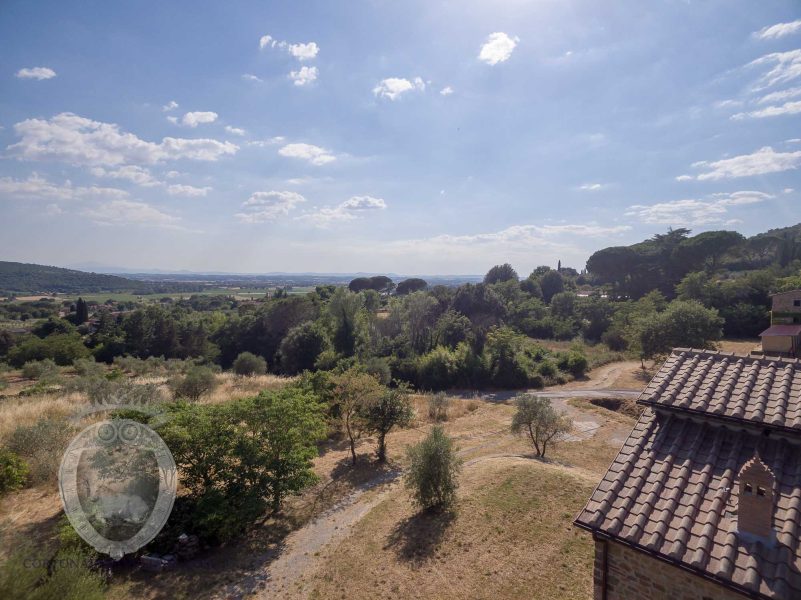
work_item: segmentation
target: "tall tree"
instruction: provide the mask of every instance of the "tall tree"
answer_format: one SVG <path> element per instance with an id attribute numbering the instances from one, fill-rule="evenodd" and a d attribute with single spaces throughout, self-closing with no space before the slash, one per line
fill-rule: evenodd
<path id="1" fill-rule="evenodd" d="M 383 388 L 375 377 L 352 368 L 332 379 L 333 385 L 332 398 L 338 410 L 340 423 L 348 438 L 352 459 L 352 465 L 356 463 L 355 443 L 361 436 L 367 425 L 363 415 L 367 407 L 378 400 L 383 392 Z"/>
<path id="2" fill-rule="evenodd" d="M 378 439 L 377 458 L 378 462 L 386 462 L 386 435 L 395 427 L 404 427 L 410 425 L 414 417 L 414 412 L 409 395 L 408 385 L 401 385 L 395 388 L 388 388 L 375 400 L 364 405 L 362 411 L 366 431 L 377 434 Z"/>
<path id="3" fill-rule="evenodd" d="M 505 264 L 493 266 L 487 273 L 484 278 L 484 284 L 492 284 L 512 280 L 516 281 L 519 279 L 517 273 L 509 263 L 505 263 Z"/>

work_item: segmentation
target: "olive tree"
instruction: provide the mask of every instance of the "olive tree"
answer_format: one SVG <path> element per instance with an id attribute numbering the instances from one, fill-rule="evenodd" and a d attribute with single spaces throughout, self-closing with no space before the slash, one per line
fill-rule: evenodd
<path id="1" fill-rule="evenodd" d="M 394 388 L 385 389 L 383 393 L 373 401 L 362 406 L 361 415 L 364 421 L 364 428 L 367 432 L 376 434 L 378 439 L 377 458 L 378 462 L 386 462 L 386 435 L 395 427 L 404 427 L 410 425 L 414 417 L 414 411 L 409 396 L 408 386 L 404 384 Z"/>
<path id="2" fill-rule="evenodd" d="M 352 459 L 352 465 L 356 463 L 355 442 L 368 427 L 364 416 L 366 408 L 379 399 L 383 393 L 383 388 L 376 378 L 368 374 L 352 368 L 342 374 L 332 378 L 333 388 L 332 395 L 333 401 L 338 411 L 340 424 L 348 437 Z"/>
<path id="3" fill-rule="evenodd" d="M 549 399 L 530 395 L 522 395 L 517 400 L 517 411 L 513 418 L 511 429 L 512 433 L 528 435 L 538 457 L 545 457 L 546 450 L 549 443 L 553 443 L 572 430 L 572 422 L 564 412 L 557 411 L 553 408 Z"/>
<path id="4" fill-rule="evenodd" d="M 457 454 L 453 439 L 447 436 L 441 426 L 435 426 L 421 442 L 409 448 L 407 453 L 410 464 L 406 474 L 406 486 L 411 492 L 415 503 L 424 509 L 444 509 L 453 505 L 458 487 L 458 477 L 462 462 Z"/>

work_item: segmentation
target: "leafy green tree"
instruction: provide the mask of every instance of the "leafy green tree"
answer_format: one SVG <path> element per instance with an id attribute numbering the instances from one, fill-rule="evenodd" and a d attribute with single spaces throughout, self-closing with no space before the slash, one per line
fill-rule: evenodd
<path id="1" fill-rule="evenodd" d="M 558 271 L 550 270 L 541 277 L 539 284 L 540 283 L 543 299 L 546 303 L 550 303 L 552 299 L 555 295 L 564 291 L 564 281 L 562 276 Z"/>
<path id="2" fill-rule="evenodd" d="M 367 432 L 377 435 L 378 441 L 377 456 L 378 462 L 386 462 L 386 435 L 395 427 L 405 427 L 411 424 L 414 417 L 414 412 L 409 395 L 408 385 L 402 384 L 395 388 L 387 388 L 373 401 L 363 405 L 361 409 L 361 416 L 364 421 L 364 427 Z"/>
<path id="3" fill-rule="evenodd" d="M 47 381 L 51 381 L 57 377 L 59 373 L 57 365 L 50 359 L 27 361 L 22 367 L 22 375 L 27 379 Z"/>
<path id="4" fill-rule="evenodd" d="M 472 343 L 472 326 L 470 320 L 465 316 L 453 310 L 449 310 L 442 314 L 436 324 L 434 332 L 434 345 L 444 345 L 452 349 L 462 342 Z"/>
<path id="5" fill-rule="evenodd" d="M 353 356 L 356 348 L 357 334 L 357 323 L 359 311 L 362 307 L 360 296 L 349 292 L 343 288 L 338 288 L 327 305 L 327 312 L 332 332 L 332 339 L 335 350 L 346 357 Z"/>
<path id="6" fill-rule="evenodd" d="M 561 292 L 554 295 L 551 300 L 551 311 L 552 315 L 558 318 L 569 319 L 574 318 L 577 300 L 576 294 L 571 292 Z"/>
<path id="7" fill-rule="evenodd" d="M 718 267 L 722 257 L 745 242 L 745 238 L 739 233 L 731 231 L 708 231 L 682 241 L 675 250 L 675 259 L 685 264 L 691 268 L 705 267 L 714 272 Z"/>
<path id="8" fill-rule="evenodd" d="M 249 352 L 242 352 L 237 357 L 233 364 L 233 370 L 235 374 L 242 376 L 248 376 L 261 375 L 266 372 L 267 365 L 265 360 L 261 357 Z"/>
<path id="9" fill-rule="evenodd" d="M 50 359 L 60 366 L 69 366 L 74 360 L 87 357 L 91 354 L 84 344 L 81 337 L 76 333 L 70 334 L 54 334 L 42 339 L 35 336 L 29 336 L 15 345 L 8 353 L 8 363 L 15 367 L 20 367 L 28 361 Z"/>
<path id="10" fill-rule="evenodd" d="M 556 411 L 552 406 L 550 399 L 529 395 L 522 395 L 517 400 L 517 411 L 514 416 L 511 427 L 512 433 L 528 435 L 538 457 L 545 457 L 548 444 L 554 444 L 563 436 L 570 432 L 572 428 L 572 423 L 565 413 Z"/>
<path id="11" fill-rule="evenodd" d="M 491 268 L 484 277 L 484 284 L 493 284 L 510 280 L 518 281 L 518 275 L 509 262 L 501 265 L 497 265 Z"/>
<path id="12" fill-rule="evenodd" d="M 409 448 L 407 454 L 410 463 L 405 477 L 407 487 L 411 492 L 415 503 L 423 509 L 448 509 L 455 503 L 458 486 L 458 478 L 462 463 L 456 452 L 455 444 L 451 438 L 447 436 L 441 426 L 435 426 L 421 442 Z"/>
<path id="13" fill-rule="evenodd" d="M 485 354 L 488 365 L 488 370 L 490 379 L 494 385 L 505 388 L 516 388 L 528 386 L 529 381 L 529 373 L 530 367 L 528 358 L 524 354 L 522 336 L 507 327 L 493 328 L 488 334 L 485 349 Z"/>
<path id="14" fill-rule="evenodd" d="M 366 408 L 380 398 L 383 392 L 383 386 L 371 375 L 362 372 L 354 368 L 352 368 L 339 375 L 332 378 L 333 388 L 333 401 L 336 405 L 340 423 L 348 438 L 352 459 L 352 464 L 356 464 L 356 457 L 355 444 L 367 427 L 364 417 Z"/>
<path id="15" fill-rule="evenodd" d="M 188 370 L 186 374 L 171 381 L 170 385 L 176 398 L 185 398 L 191 401 L 196 402 L 204 395 L 209 393 L 215 389 L 218 384 L 215 372 L 210 368 L 202 366 L 193 366 Z"/>
<path id="16" fill-rule="evenodd" d="M 325 334 L 319 325 L 313 322 L 306 322 L 291 329 L 281 343 L 278 355 L 282 371 L 288 374 L 296 374 L 306 370 L 314 370 L 315 362 L 322 352 L 327 348 L 328 342 Z"/>
<path id="17" fill-rule="evenodd" d="M 433 329 L 438 316 L 438 303 L 431 297 L 423 292 L 416 292 L 404 297 L 404 310 L 403 315 L 405 323 L 405 330 L 412 348 L 417 353 L 426 353 L 432 346 Z"/>
<path id="18" fill-rule="evenodd" d="M 543 295 L 541 287 L 538 280 L 532 276 L 529 277 L 520 282 L 520 289 L 530 296 L 537 299 L 541 299 Z"/>
<path id="19" fill-rule="evenodd" d="M 428 283 L 424 280 L 420 278 L 409 278 L 398 283 L 395 292 L 398 296 L 407 295 L 419 291 L 423 291 L 428 287 Z"/>

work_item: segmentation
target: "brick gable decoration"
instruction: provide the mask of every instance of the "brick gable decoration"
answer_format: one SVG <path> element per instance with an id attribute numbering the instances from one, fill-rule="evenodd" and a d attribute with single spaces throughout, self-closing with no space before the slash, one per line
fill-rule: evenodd
<path id="1" fill-rule="evenodd" d="M 738 598 L 801 599 L 801 363 L 796 359 L 769 359 L 679 348 L 673 352 L 637 401 L 647 408 L 574 524 L 592 532 L 596 541 L 595 600 L 692 598 L 717 600 Z"/>

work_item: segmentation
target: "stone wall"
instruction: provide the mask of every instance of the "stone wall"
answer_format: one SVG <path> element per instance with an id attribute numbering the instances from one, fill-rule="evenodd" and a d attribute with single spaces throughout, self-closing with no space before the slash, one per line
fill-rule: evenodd
<path id="1" fill-rule="evenodd" d="M 772 311 L 779 313 L 801 313 L 801 307 L 795 306 L 793 301 L 801 300 L 801 291 L 790 292 L 774 295 L 772 299 Z"/>
<path id="2" fill-rule="evenodd" d="M 594 582 L 594 600 L 602 600 L 604 596 L 602 586 L 603 574 L 604 546 L 608 550 L 607 593 L 606 600 L 745 600 L 745 596 L 646 554 L 629 548 L 616 542 L 596 540 L 595 547 Z"/>

